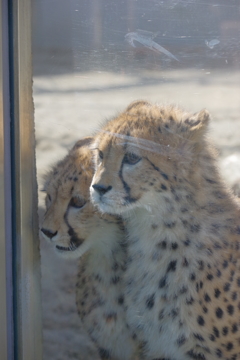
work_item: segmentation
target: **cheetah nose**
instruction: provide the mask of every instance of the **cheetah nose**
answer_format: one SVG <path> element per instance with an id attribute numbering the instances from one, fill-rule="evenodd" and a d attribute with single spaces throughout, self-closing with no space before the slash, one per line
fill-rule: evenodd
<path id="1" fill-rule="evenodd" d="M 95 190 L 100 194 L 98 195 L 102 195 L 100 196 L 104 195 L 104 194 L 112 189 L 112 186 L 108 186 L 107 188 L 107 186 L 95 184 L 96 185 L 92 185 L 92 186 L 94 189 Z"/>
<path id="2" fill-rule="evenodd" d="M 52 239 L 56 234 L 57 236 L 57 231 L 55 232 L 53 232 L 49 230 L 42 228 L 41 230 L 44 235 L 46 236 L 50 239 Z"/>

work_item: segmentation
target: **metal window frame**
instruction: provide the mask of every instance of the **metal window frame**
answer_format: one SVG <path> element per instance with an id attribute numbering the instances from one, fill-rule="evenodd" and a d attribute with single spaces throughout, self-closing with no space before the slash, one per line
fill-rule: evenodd
<path id="1" fill-rule="evenodd" d="M 11 253 L 11 206 L 9 207 L 11 203 L 10 166 L 10 127 L 8 73 L 8 58 L 7 54 L 8 44 L 8 35 L 6 17 L 7 19 L 7 14 L 6 1 L 1 1 L 0 4 L 0 85 L 0 230 L 1 228 L 0 235 L 0 322 L 1 326 L 0 331 L 0 351 L 2 360 L 12 359 L 13 354 L 12 350 L 13 344 L 12 301 L 12 273 L 11 268 L 12 264 Z"/>
<path id="2" fill-rule="evenodd" d="M 42 360 L 41 292 L 40 281 L 40 264 L 38 230 L 37 201 L 37 190 L 35 156 L 35 145 L 32 90 L 31 17 L 31 0 L 0 0 L 0 19 L 1 23 L 0 42 L 1 51 L 0 58 L 0 188 L 0 210 L 4 216 L 0 216 L 1 227 L 0 242 L 0 312 L 1 334 L 0 346 L 1 360 Z"/>

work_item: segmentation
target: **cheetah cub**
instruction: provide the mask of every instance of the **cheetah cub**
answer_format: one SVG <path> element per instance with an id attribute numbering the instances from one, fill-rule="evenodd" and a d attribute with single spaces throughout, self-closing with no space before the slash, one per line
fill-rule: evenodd
<path id="1" fill-rule="evenodd" d="M 122 114 L 107 123 L 98 134 L 94 143 L 96 168 L 91 187 L 92 200 L 103 213 L 120 215 L 125 219 L 128 236 L 128 251 L 127 270 L 125 274 L 125 301 L 128 325 L 136 338 L 141 342 L 143 359 L 166 358 L 181 360 L 211 360 L 215 359 L 234 360 L 240 359 L 240 213 L 237 203 L 221 179 L 217 170 L 214 151 L 206 138 L 209 116 L 205 110 L 193 115 L 172 106 L 156 106 L 144 101 L 132 103 Z"/>
<path id="2" fill-rule="evenodd" d="M 89 195 L 89 188 L 93 173 L 89 144 L 92 139 L 88 138 L 79 141 L 64 159 L 56 164 L 47 176 L 45 185 L 46 195 L 46 211 L 41 231 L 45 238 L 51 242 L 58 253 L 67 258 L 79 258 L 79 268 L 76 289 L 76 300 L 78 312 L 82 321 L 83 325 L 98 348 L 99 353 L 102 359 L 130 360 L 134 358 L 135 344 L 126 326 L 125 314 L 123 309 L 124 299 L 122 285 L 122 274 L 125 269 L 126 251 L 124 240 L 124 231 L 122 222 L 117 216 L 103 215 L 96 211 L 90 202 Z"/>

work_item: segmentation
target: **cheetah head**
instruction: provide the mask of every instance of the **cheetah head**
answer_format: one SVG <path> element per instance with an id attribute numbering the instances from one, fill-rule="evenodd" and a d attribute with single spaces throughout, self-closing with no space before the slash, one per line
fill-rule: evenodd
<path id="1" fill-rule="evenodd" d="M 46 191 L 46 210 L 41 230 L 42 236 L 53 244 L 57 253 L 70 258 L 78 258 L 88 251 L 96 240 L 106 220 L 94 207 L 90 202 L 89 189 L 93 173 L 92 156 L 89 146 L 93 138 L 86 138 L 78 141 L 74 147 L 65 158 L 61 161 L 47 174 L 45 184 L 44 191 Z"/>
<path id="2" fill-rule="evenodd" d="M 170 177 L 172 183 L 179 176 L 186 177 L 190 176 L 192 165 L 204 144 L 204 136 L 209 118 L 208 112 L 204 110 L 196 114 L 189 114 L 174 106 L 161 106 L 153 105 L 145 101 L 138 101 L 129 105 L 127 109 L 117 117 L 109 121 L 102 129 L 97 136 L 92 147 L 95 154 L 95 172 L 91 186 L 91 196 L 93 203 L 97 205 L 100 211 L 113 214 L 122 214 L 137 207 L 149 208 L 149 204 L 154 204 L 155 198 L 159 202 L 158 195 L 170 193 Z"/>

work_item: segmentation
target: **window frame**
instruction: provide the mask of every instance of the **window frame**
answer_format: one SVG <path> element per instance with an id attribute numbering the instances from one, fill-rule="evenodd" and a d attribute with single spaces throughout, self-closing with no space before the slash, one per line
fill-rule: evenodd
<path id="1" fill-rule="evenodd" d="M 42 360 L 42 331 L 39 240 L 38 235 L 37 194 L 33 105 L 32 88 L 31 17 L 31 0 L 0 0 L 1 33 L 0 38 L 1 53 L 0 66 L 0 149 L 2 155 L 0 159 L 1 193 L 1 210 L 4 215 L 0 220 L 2 229 L 0 236 L 0 270 L 1 302 L 0 317 L 2 330 L 0 347 L 1 359 L 34 360 Z"/>

